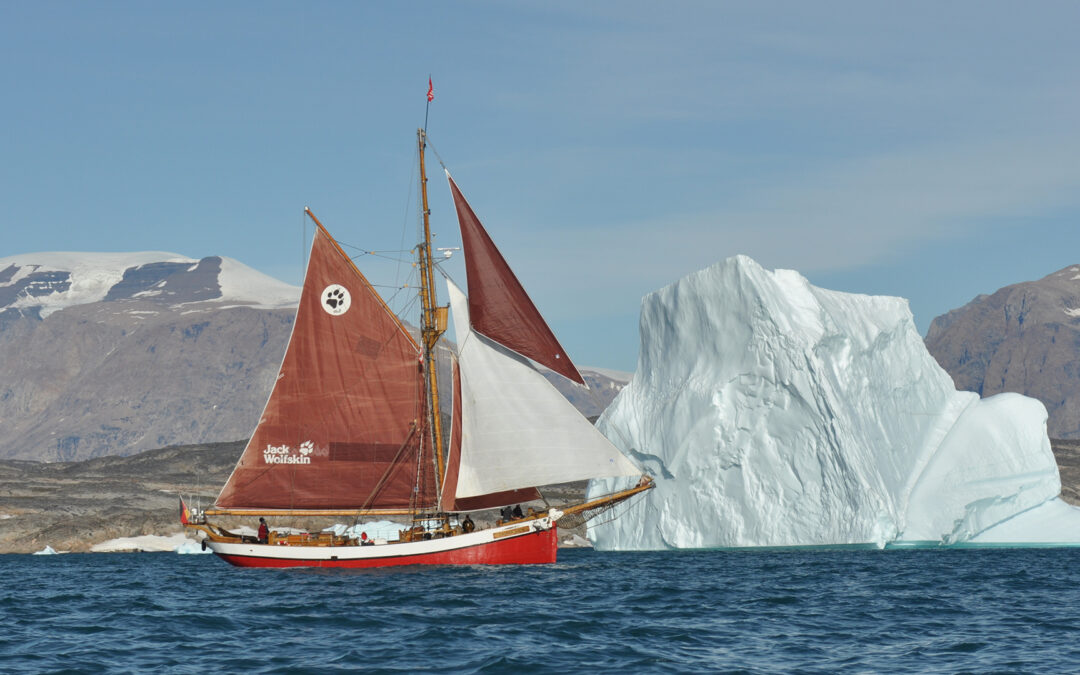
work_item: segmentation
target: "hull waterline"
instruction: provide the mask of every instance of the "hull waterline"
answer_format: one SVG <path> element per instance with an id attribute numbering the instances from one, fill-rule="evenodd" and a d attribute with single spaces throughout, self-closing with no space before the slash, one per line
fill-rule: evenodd
<path id="1" fill-rule="evenodd" d="M 243 567 L 287 568 L 348 568 L 355 569 L 413 565 L 482 565 L 549 564 L 557 561 L 557 525 L 538 521 L 527 522 L 445 538 L 412 542 L 362 546 L 296 546 L 206 541 L 206 546 L 223 559 L 233 565 Z"/>

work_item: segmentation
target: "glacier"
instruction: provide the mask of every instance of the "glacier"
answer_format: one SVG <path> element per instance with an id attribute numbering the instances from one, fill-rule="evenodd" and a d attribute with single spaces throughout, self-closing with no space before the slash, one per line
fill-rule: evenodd
<path id="1" fill-rule="evenodd" d="M 840 292 L 815 287 L 794 270 L 767 270 L 748 257 L 736 255 L 646 296 L 641 303 L 639 363 L 632 379 L 598 420 L 598 428 L 656 479 L 656 487 L 587 530 L 597 550 L 839 545 L 1003 545 L 1080 543 L 1080 510 L 1061 501 L 1058 469 L 1046 433 L 1046 409 L 1039 401 L 1012 393 L 981 399 L 976 393 L 956 391 L 951 378 L 925 349 L 905 299 Z M 624 478 L 591 481 L 589 497 L 628 486 Z"/>

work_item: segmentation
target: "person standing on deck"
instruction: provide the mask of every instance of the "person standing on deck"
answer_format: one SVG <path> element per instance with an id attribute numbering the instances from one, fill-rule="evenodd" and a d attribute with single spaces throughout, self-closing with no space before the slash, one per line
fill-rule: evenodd
<path id="1" fill-rule="evenodd" d="M 258 539 L 259 543 L 264 544 L 268 543 L 269 531 L 268 525 L 263 517 L 259 518 L 260 523 L 258 531 Z"/>

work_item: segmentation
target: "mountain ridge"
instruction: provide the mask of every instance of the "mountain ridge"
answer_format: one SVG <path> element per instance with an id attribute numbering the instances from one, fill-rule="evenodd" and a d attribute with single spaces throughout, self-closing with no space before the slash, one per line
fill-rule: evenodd
<path id="1" fill-rule="evenodd" d="M 952 377 L 957 388 L 975 392 L 984 397 L 1005 392 L 1020 393 L 1041 400 L 1049 412 L 1048 433 L 1053 438 L 1080 439 L 1080 336 L 1080 265 L 1070 265 L 1037 280 L 1011 284 L 989 294 L 980 294 L 968 303 L 936 318 L 931 322 L 925 340 L 928 349 L 938 362 Z"/>
<path id="2" fill-rule="evenodd" d="M 110 455 L 127 455 L 164 446 L 232 441 L 250 436 L 276 378 L 288 340 L 300 291 L 228 257 L 211 256 L 198 260 L 167 252 L 89 253 L 61 252 L 0 257 L 0 394 L 0 458 L 58 461 L 74 461 Z M 547 376 L 588 418 L 599 414 L 624 384 L 612 370 L 581 368 L 592 389 L 579 388 L 551 373 Z"/>

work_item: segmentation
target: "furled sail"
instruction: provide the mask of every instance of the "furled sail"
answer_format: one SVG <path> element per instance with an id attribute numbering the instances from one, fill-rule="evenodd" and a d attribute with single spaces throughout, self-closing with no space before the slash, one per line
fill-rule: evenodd
<path id="1" fill-rule="evenodd" d="M 470 323 L 470 304 L 464 293 L 448 280 L 448 289 L 458 344 L 460 376 L 460 447 L 457 451 L 456 482 L 453 493 L 458 501 L 536 486 L 595 478 L 636 475 L 641 472 L 591 424 L 527 359 L 474 330 Z"/>
<path id="2" fill-rule="evenodd" d="M 316 231 L 293 330 L 278 378 L 252 437 L 218 499 L 217 506 L 226 508 L 309 509 L 370 509 L 434 506 L 436 498 L 433 480 L 422 481 L 416 494 L 413 487 L 431 460 L 419 465 L 425 426 L 423 381 L 418 344 L 321 224 Z"/>
<path id="3" fill-rule="evenodd" d="M 464 250 L 472 327 L 478 333 L 584 386 L 584 380 L 566 354 L 516 277 L 492 241 L 454 181 L 447 172 L 458 216 Z"/>

